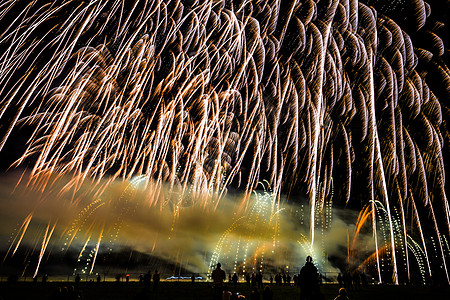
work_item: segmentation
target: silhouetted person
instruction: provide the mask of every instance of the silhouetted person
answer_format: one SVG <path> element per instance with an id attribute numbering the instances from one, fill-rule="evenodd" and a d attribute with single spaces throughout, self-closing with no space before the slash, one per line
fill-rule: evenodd
<path id="1" fill-rule="evenodd" d="M 272 277 L 274 276 L 270 275 L 270 280 L 269 278 L 270 284 L 271 286 L 273 283 L 274 278 Z"/>
<path id="2" fill-rule="evenodd" d="M 339 273 L 337 277 L 338 284 L 340 288 L 343 287 L 344 283 L 343 277 L 342 273 Z"/>
<path id="3" fill-rule="evenodd" d="M 160 280 L 160 275 L 156 269 L 153 276 L 153 291 L 155 291 L 155 293 L 158 289 L 159 284 Z"/>
<path id="4" fill-rule="evenodd" d="M 258 274 L 256 276 L 257 281 L 258 289 L 262 289 L 263 287 L 263 277 L 261 273 L 259 271 Z"/>
<path id="5" fill-rule="evenodd" d="M 269 286 L 267 285 L 266 285 L 263 292 L 262 293 L 262 299 L 265 300 L 273 300 L 273 293 Z"/>
<path id="6" fill-rule="evenodd" d="M 285 285 L 286 285 L 287 280 L 286 273 L 283 273 L 282 278 L 284 286 Z"/>
<path id="7" fill-rule="evenodd" d="M 151 281 L 151 277 L 152 277 L 150 269 L 144 276 L 143 278 L 144 282 L 144 286 L 145 285 L 148 287 L 150 287 Z"/>
<path id="8" fill-rule="evenodd" d="M 254 273 L 252 273 L 251 280 L 251 286 L 252 288 L 256 287 L 257 282 L 256 281 L 256 277 Z"/>
<path id="9" fill-rule="evenodd" d="M 299 278 L 301 289 L 300 300 L 307 300 L 314 299 L 315 295 L 319 295 L 318 276 L 318 271 L 312 262 L 312 256 L 307 256 L 305 265 L 302 268 L 300 272 Z"/>
<path id="10" fill-rule="evenodd" d="M 236 273 L 234 273 L 232 278 L 234 289 L 236 289 L 238 281 L 238 277 Z"/>
<path id="11" fill-rule="evenodd" d="M 290 286 L 291 280 L 291 278 L 289 274 L 288 273 L 286 277 L 287 285 Z"/>
<path id="12" fill-rule="evenodd" d="M 247 286 L 249 289 L 250 285 L 251 278 L 249 273 L 247 273 L 245 277 L 246 279 Z"/>
<path id="13" fill-rule="evenodd" d="M 42 278 L 42 283 L 45 285 L 48 279 L 48 274 L 44 274 Z"/>
<path id="14" fill-rule="evenodd" d="M 253 287 L 253 290 L 251 292 L 250 299 L 253 300 L 260 300 L 260 295 L 258 291 L 257 287 Z"/>
<path id="15" fill-rule="evenodd" d="M 78 273 L 75 278 L 75 286 L 78 287 L 81 280 L 80 276 Z"/>
<path id="16" fill-rule="evenodd" d="M 191 282 L 194 283 L 195 283 L 195 276 L 193 273 L 191 277 Z"/>
<path id="17" fill-rule="evenodd" d="M 349 300 L 348 295 L 347 297 L 347 293 L 345 288 L 341 288 L 340 287 L 339 292 L 338 296 L 333 300 Z"/>
<path id="18" fill-rule="evenodd" d="M 359 273 L 355 271 L 355 273 L 354 273 L 352 278 L 353 284 L 355 288 L 356 289 L 360 289 L 360 278 Z"/>
<path id="19" fill-rule="evenodd" d="M 348 290 L 352 289 L 352 278 L 349 272 L 346 272 L 344 275 L 344 279 L 343 277 L 344 283 L 344 287 Z"/>
<path id="20" fill-rule="evenodd" d="M 222 299 L 223 283 L 226 277 L 225 272 L 221 269 L 221 265 L 222 264 L 218 263 L 216 269 L 213 270 L 212 275 L 214 290 L 214 299 Z"/>
<path id="21" fill-rule="evenodd" d="M 126 282 L 129 283 L 130 275 L 128 274 L 126 274 Z"/>
<path id="22" fill-rule="evenodd" d="M 99 274 L 96 279 L 97 279 L 97 283 L 100 283 L 101 281 L 101 277 Z"/>

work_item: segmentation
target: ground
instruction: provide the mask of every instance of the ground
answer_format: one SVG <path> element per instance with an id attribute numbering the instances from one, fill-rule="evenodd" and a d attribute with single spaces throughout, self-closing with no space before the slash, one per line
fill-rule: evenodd
<path id="1" fill-rule="evenodd" d="M 97 300 L 106 299 L 110 300 L 119 299 L 156 299 L 160 300 L 169 299 L 185 299 L 189 300 L 212 299 L 212 289 L 210 283 L 200 282 L 193 283 L 189 282 L 161 282 L 157 292 L 153 292 L 152 289 L 145 295 L 143 292 L 144 288 L 135 282 L 125 283 L 116 283 L 110 282 L 98 283 L 82 283 L 78 286 L 83 299 L 93 299 Z M 450 287 L 428 287 L 406 286 L 371 286 L 358 290 L 349 290 L 349 296 L 350 300 L 364 299 L 365 300 L 384 300 L 393 299 L 397 300 L 430 299 L 449 299 L 450 291 Z M 49 282 L 44 285 L 41 283 L 34 284 L 30 282 L 21 282 L 14 284 L 9 284 L 5 282 L 0 282 L 0 292 L 1 300 L 17 299 L 54 299 L 54 293 L 61 287 L 70 287 L 74 282 Z M 274 296 L 274 300 L 293 299 L 300 299 L 300 290 L 292 286 L 271 286 Z M 333 300 L 338 292 L 338 286 L 335 284 L 328 284 L 321 287 L 321 291 L 325 298 Z M 243 283 L 237 285 L 237 290 L 248 299 L 250 298 L 250 289 Z"/>

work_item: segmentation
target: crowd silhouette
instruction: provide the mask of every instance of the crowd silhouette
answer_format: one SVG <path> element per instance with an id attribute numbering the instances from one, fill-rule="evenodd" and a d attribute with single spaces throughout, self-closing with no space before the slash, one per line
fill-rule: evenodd
<path id="1" fill-rule="evenodd" d="M 330 279 L 320 274 L 311 256 L 307 256 L 304 264 L 298 272 L 288 272 L 287 269 L 281 269 L 277 274 L 264 274 L 260 271 L 250 273 L 240 270 L 226 274 L 219 262 L 210 275 L 211 300 L 230 300 L 239 299 L 264 300 L 281 299 L 283 290 L 287 287 L 295 288 L 301 300 L 320 300 L 325 298 L 320 289 L 323 280 L 329 281 Z M 136 282 L 129 273 L 117 274 L 115 277 L 117 285 L 125 285 L 134 286 L 138 284 L 142 288 L 129 299 L 158 299 L 161 277 L 159 270 L 149 271 L 139 275 Z M 339 273 L 337 277 L 337 285 L 339 290 L 334 300 L 349 300 L 348 291 L 359 290 L 368 286 L 368 279 L 366 274 L 354 271 Z M 98 274 L 88 281 L 88 277 L 82 279 L 80 274 L 74 274 L 71 285 L 56 287 L 50 299 L 82 299 L 81 287 L 90 287 L 85 283 L 101 285 L 102 277 Z M 200 275 L 191 274 L 191 276 L 183 277 L 183 281 L 190 281 L 195 285 L 199 282 L 205 282 Z M 19 277 L 15 274 L 11 274 L 7 280 L 10 284 L 16 284 Z M 43 286 L 48 282 L 48 274 L 40 276 Z M 37 275 L 33 280 L 34 284 L 39 284 Z M 179 285 L 176 280 L 173 286 L 178 287 Z M 171 278 L 180 280 L 181 276 Z M 243 283 L 239 284 L 240 279 Z"/>
<path id="2" fill-rule="evenodd" d="M 268 280 L 269 284 L 263 285 L 264 278 L 261 272 L 241 274 L 250 293 L 244 296 L 237 290 L 239 278 L 238 273 L 228 274 L 228 282 L 233 285 L 233 291 L 230 290 L 228 286 L 224 284 L 226 278 L 226 274 L 221 268 L 220 262 L 213 271 L 211 276 L 214 291 L 212 299 L 231 300 L 235 299 L 268 300 L 274 299 L 274 293 L 271 287 L 272 285 L 279 286 L 290 286 L 300 288 L 300 300 L 317 300 L 326 299 L 319 289 L 322 284 L 323 278 L 314 264 L 311 256 L 307 256 L 306 261 L 299 273 L 292 276 L 287 272 L 283 271 L 276 274 L 270 274 Z M 339 290 L 338 295 L 333 299 L 338 300 L 349 300 L 347 292 L 347 289 L 361 289 L 361 282 L 365 287 L 367 284 L 367 280 L 364 274 L 355 273 L 351 274 L 347 272 L 344 274 L 339 273 L 337 280 L 338 280 Z"/>

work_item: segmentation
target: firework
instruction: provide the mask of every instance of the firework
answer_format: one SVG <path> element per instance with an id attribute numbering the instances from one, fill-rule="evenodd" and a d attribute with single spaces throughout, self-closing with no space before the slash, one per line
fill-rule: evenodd
<path id="1" fill-rule="evenodd" d="M 373 233 L 377 236 L 376 201 L 382 203 L 386 211 L 394 277 L 398 283 L 393 208 L 399 209 L 404 244 L 409 233 L 419 232 L 425 249 L 421 221 L 432 224 L 446 278 L 450 281 L 441 237 L 450 233 L 450 209 L 445 189 L 445 153 L 448 149 L 448 132 L 450 71 L 447 63 L 445 17 L 439 12 L 448 9 L 448 2 L 414 0 L 407 3 L 378 0 L 230 1 L 100 1 L 5 1 L 0 6 L 0 23 L 5 30 L 0 34 L 0 116 L 2 127 L 1 148 L 8 148 L 8 142 L 19 127 L 31 130 L 27 146 L 15 165 L 31 165 L 28 182 L 34 188 L 43 190 L 64 174 L 72 177 L 63 190 L 78 191 L 86 179 L 103 182 L 143 175 L 147 182 L 166 182 L 194 195 L 215 193 L 220 200 L 230 187 L 242 189 L 249 195 L 260 180 L 267 180 L 275 193 L 292 195 L 299 191 L 309 196 L 311 209 L 310 243 L 314 245 L 317 205 L 323 206 L 331 198 L 333 181 L 342 204 L 362 206 L 371 202 Z M 416 220 L 417 226 L 408 226 L 407 220 Z M 50 222 L 45 235 L 51 238 Z"/>

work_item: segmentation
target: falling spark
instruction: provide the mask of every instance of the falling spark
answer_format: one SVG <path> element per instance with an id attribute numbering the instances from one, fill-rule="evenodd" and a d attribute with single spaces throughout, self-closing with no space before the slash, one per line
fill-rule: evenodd
<path id="1" fill-rule="evenodd" d="M 3 262 L 4 263 L 10 251 L 13 246 L 15 241 L 17 240 L 17 242 L 15 247 L 12 253 L 12 257 L 15 254 L 26 232 L 32 218 L 33 214 L 34 213 L 30 213 L 25 219 L 20 228 L 16 236 L 12 242 L 5 255 Z M 19 234 L 21 236 L 17 239 L 17 238 Z M 20 234 L 20 233 L 21 232 L 23 233 Z"/>
<path id="2" fill-rule="evenodd" d="M 95 252 L 93 260 L 91 266 L 91 270 L 90 268 L 89 274 L 92 274 L 95 264 L 98 252 L 100 245 L 100 244 L 102 237 L 104 228 L 104 224 L 100 233 L 95 249 Z"/>
<path id="3" fill-rule="evenodd" d="M 46 229 L 43 239 L 40 252 L 37 266 L 34 274 L 33 277 L 34 278 L 37 276 L 42 258 L 45 253 L 47 247 L 52 235 L 57 223 L 58 222 L 55 222 L 49 233 L 50 225 L 50 221 Z"/>

